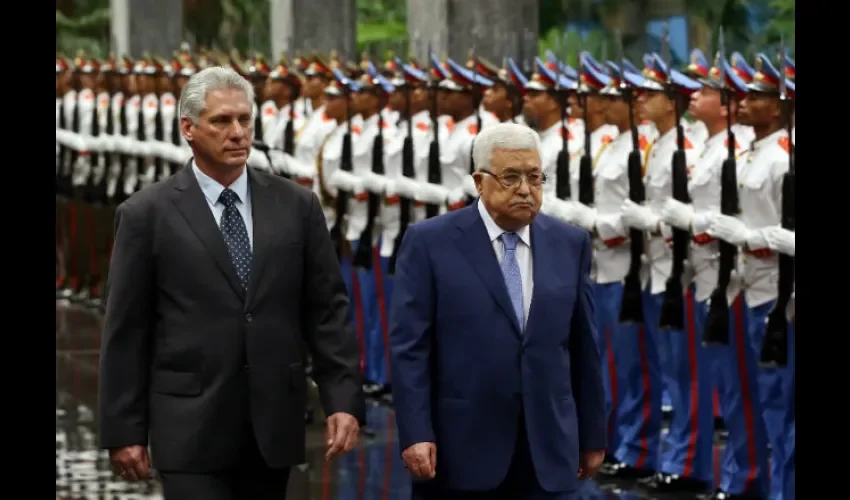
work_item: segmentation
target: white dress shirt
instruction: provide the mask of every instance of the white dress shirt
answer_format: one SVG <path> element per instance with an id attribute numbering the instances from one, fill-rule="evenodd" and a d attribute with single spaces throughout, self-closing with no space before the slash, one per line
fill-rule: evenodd
<path id="1" fill-rule="evenodd" d="M 215 219 L 216 225 L 220 227 L 222 215 L 225 208 L 224 204 L 219 201 L 219 197 L 226 187 L 202 172 L 193 161 L 192 168 L 201 189 Z M 247 168 L 242 173 L 229 187 L 232 190 L 238 195 L 239 199 L 236 203 L 237 208 L 244 221 L 247 231 L 250 245 L 253 251 L 253 225 Z"/>
<path id="2" fill-rule="evenodd" d="M 525 226 L 516 231 L 521 243 L 517 245 L 515 254 L 521 275 L 523 295 L 523 314 L 526 324 L 528 320 L 533 290 L 533 266 L 531 250 L 530 227 Z M 504 258 L 505 250 L 500 237 L 503 233 L 510 232 L 499 227 L 487 211 L 480 198 L 476 204 L 483 221 L 500 266 Z"/>

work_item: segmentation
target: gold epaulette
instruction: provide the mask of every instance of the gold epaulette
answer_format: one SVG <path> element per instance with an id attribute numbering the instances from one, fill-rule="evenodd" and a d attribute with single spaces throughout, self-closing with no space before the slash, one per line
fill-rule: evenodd
<path id="1" fill-rule="evenodd" d="M 594 156 L 592 164 L 592 170 L 596 170 L 595 169 L 602 154 L 607 147 L 609 145 L 614 141 L 609 141 L 604 143 L 603 143 L 600 148 L 596 155 Z"/>

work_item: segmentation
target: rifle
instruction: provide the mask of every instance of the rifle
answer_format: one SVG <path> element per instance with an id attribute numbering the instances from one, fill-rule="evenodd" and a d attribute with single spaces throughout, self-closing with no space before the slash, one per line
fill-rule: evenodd
<path id="1" fill-rule="evenodd" d="M 403 141 L 402 156 L 402 176 L 412 179 L 415 179 L 414 156 L 414 152 L 412 136 L 413 132 L 411 97 L 411 89 L 409 85 L 405 85 L 404 90 L 407 121 L 406 126 L 407 134 Z M 398 253 L 406 231 L 411 221 L 413 200 L 403 197 L 399 200 L 400 206 L 400 226 L 399 233 L 395 240 L 393 253 L 388 263 L 388 270 L 390 274 L 394 274 Z"/>
<path id="2" fill-rule="evenodd" d="M 737 248 L 728 242 L 719 240 L 719 268 L 717 285 L 711 295 L 702 341 L 704 345 L 729 345 L 729 327 L 730 313 L 727 295 L 732 273 L 736 266 Z M 739 208 L 735 146 L 736 141 L 732 125 L 732 114 L 731 110 L 732 92 L 726 85 L 725 48 L 723 31 L 721 27 L 718 40 L 719 49 L 717 66 L 720 70 L 721 98 L 727 112 L 727 136 L 728 152 L 721 168 L 720 210 L 722 215 L 735 216 L 740 212 Z"/>
<path id="3" fill-rule="evenodd" d="M 291 83 L 287 80 L 291 89 L 291 93 L 289 109 L 289 119 L 287 124 L 286 124 L 283 136 L 283 151 L 289 155 L 294 155 L 295 148 L 294 131 L 295 110 L 294 110 L 296 102 L 299 96 L 299 89 L 297 85 Z M 291 36 L 288 44 L 288 48 L 292 48 Z"/>
<path id="4" fill-rule="evenodd" d="M 335 221 L 329 232 L 335 248 L 336 248 L 338 257 L 342 258 L 344 250 L 344 238 L 342 232 L 342 228 L 347 210 L 350 193 L 349 193 L 338 188 L 335 203 Z M 341 82 L 343 87 L 343 91 L 346 101 L 346 123 L 347 129 L 342 141 L 342 146 L 340 170 L 347 172 L 353 172 L 352 152 L 352 114 L 350 94 L 350 88 L 347 80 Z"/>
<path id="5" fill-rule="evenodd" d="M 659 318 L 659 325 L 661 329 L 683 330 L 685 326 L 685 301 L 683 285 L 682 281 L 690 243 L 690 231 L 673 228 L 672 257 L 672 267 L 670 276 L 667 281 Z M 670 57 L 666 57 L 668 81 L 666 87 L 668 97 L 673 100 L 674 104 L 676 124 L 677 148 L 672 157 L 672 198 L 682 203 L 690 203 L 687 187 L 687 176 L 684 131 L 681 122 L 681 101 L 679 95 L 671 81 L 672 61 Z M 669 44 L 665 27 L 665 35 L 663 41 L 663 46 L 669 55 Z"/>
<path id="6" fill-rule="evenodd" d="M 795 258 L 785 254 L 779 254 L 778 296 L 774 306 L 768 315 L 766 333 L 760 353 L 760 365 L 768 367 L 785 367 L 788 362 L 788 323 L 786 312 L 794 288 Z M 784 39 L 781 44 L 779 68 L 779 93 L 789 141 L 789 169 L 783 178 L 782 190 L 781 223 L 783 228 L 792 231 L 796 230 L 795 209 L 795 147 L 791 140 L 793 101 L 787 92 L 785 71 L 786 65 L 784 43 Z"/>
<path id="7" fill-rule="evenodd" d="M 584 153 L 580 159 L 579 168 L 579 188 L 578 198 L 579 202 L 587 206 L 592 206 L 594 203 L 594 187 L 592 166 L 591 145 L 591 132 L 588 119 L 588 93 L 586 87 L 583 92 L 581 83 L 577 90 L 578 97 L 583 111 L 584 131 Z M 582 64 L 581 59 L 583 55 L 579 55 L 579 65 Z"/>
<path id="8" fill-rule="evenodd" d="M 370 191 L 368 195 L 367 210 L 367 223 L 359 239 L 358 247 L 353 260 L 353 265 L 364 269 L 371 270 L 373 262 L 372 251 L 376 221 L 378 217 L 383 195 L 380 193 L 375 193 Z M 379 107 L 378 116 L 378 134 L 374 139 L 372 151 L 372 160 L 371 173 L 384 177 L 385 171 L 383 147 L 384 143 L 383 127 L 384 123 L 383 117 Z M 373 81 L 373 85 L 379 84 Z"/>
<path id="9" fill-rule="evenodd" d="M 630 265 L 629 270 L 625 278 L 619 318 L 620 323 L 629 324 L 644 324 L 642 287 L 640 274 L 645 242 L 644 232 L 638 229 L 631 228 L 629 232 L 630 244 Z M 628 107 L 628 111 L 632 144 L 632 150 L 628 156 L 627 171 L 629 182 L 629 199 L 636 204 L 642 204 L 645 199 L 645 187 L 643 181 L 643 172 L 641 160 L 638 132 L 633 109 L 634 97 L 634 90 L 625 78 L 620 78 L 620 90 Z M 618 34 L 618 44 L 619 52 L 622 56 L 622 40 Z"/>
<path id="10" fill-rule="evenodd" d="M 555 93 L 559 103 L 561 114 L 560 120 L 561 124 L 562 147 L 557 157 L 556 164 L 556 197 L 562 200 L 569 200 L 571 197 L 571 186 L 569 148 L 569 132 L 566 125 L 568 118 L 567 112 L 568 106 L 567 92 L 562 92 L 561 85 L 562 64 L 560 60 L 554 72 L 555 76 Z M 559 49 L 561 42 L 560 37 L 556 41 Z"/>
<path id="11" fill-rule="evenodd" d="M 429 147 L 428 168 L 428 182 L 437 185 L 442 185 L 442 175 L 440 159 L 439 126 L 437 104 L 437 87 L 438 83 L 432 72 L 440 70 L 434 67 L 430 42 L 429 41 L 428 52 L 428 56 L 431 63 L 431 69 L 428 73 L 428 82 L 430 105 L 430 115 L 432 123 L 433 139 Z M 426 218 L 436 217 L 439 213 L 439 205 L 430 203 L 426 205 Z"/>

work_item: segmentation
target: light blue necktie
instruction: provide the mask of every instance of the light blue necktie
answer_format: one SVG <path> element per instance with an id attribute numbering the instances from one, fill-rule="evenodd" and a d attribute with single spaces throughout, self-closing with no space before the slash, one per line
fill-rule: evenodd
<path id="1" fill-rule="evenodd" d="M 501 239 L 504 247 L 504 257 L 502 261 L 501 268 L 509 295 L 521 330 L 524 330 L 524 316 L 523 299 L 522 278 L 519 266 L 516 257 L 516 249 L 520 239 L 516 233 L 510 233 L 506 232 L 501 235 Z"/>

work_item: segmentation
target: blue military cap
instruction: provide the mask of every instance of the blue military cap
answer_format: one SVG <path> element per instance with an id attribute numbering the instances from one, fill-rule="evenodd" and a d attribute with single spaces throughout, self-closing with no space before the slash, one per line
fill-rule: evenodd
<path id="1" fill-rule="evenodd" d="M 659 55 L 654 53 L 652 57 L 649 65 L 645 67 L 642 73 L 645 79 L 641 88 L 650 91 L 663 91 L 669 86 L 674 87 L 681 92 L 688 94 L 694 92 L 700 88 L 701 84 L 674 68 L 670 69 Z"/>
<path id="2" fill-rule="evenodd" d="M 604 69 L 607 73 L 609 76 L 617 74 L 619 74 L 621 71 L 620 67 L 614 62 L 609 60 L 605 62 L 605 66 Z"/>
<path id="3" fill-rule="evenodd" d="M 579 77 L 578 72 L 567 64 L 560 61 L 558 59 L 551 50 L 546 50 L 546 67 L 553 72 L 559 71 L 570 80 L 577 81 Z"/>
<path id="4" fill-rule="evenodd" d="M 747 93 L 747 86 L 748 82 L 740 76 L 738 72 L 734 70 L 727 60 L 722 58 L 718 55 L 712 68 L 710 69 L 707 77 L 700 79 L 700 82 L 705 86 L 717 89 L 721 89 L 725 88 L 731 90 L 739 99 L 743 99 Z"/>
<path id="5" fill-rule="evenodd" d="M 601 65 L 587 52 L 584 52 L 579 55 L 579 77 L 580 81 L 579 90 L 584 93 L 595 93 L 600 91 L 610 83 L 610 78 L 603 69 Z"/>
<path id="6" fill-rule="evenodd" d="M 394 92 L 394 87 L 390 82 L 378 69 L 371 61 L 364 61 L 363 68 L 364 72 L 356 82 L 356 88 L 352 87 L 352 92 L 383 92 L 387 94 Z"/>
<path id="7" fill-rule="evenodd" d="M 493 85 L 492 81 L 482 76 L 471 70 L 460 65 L 451 59 L 447 59 L 447 76 L 439 84 L 440 89 L 459 92 L 471 90 L 477 86 L 489 87 Z"/>
<path id="8" fill-rule="evenodd" d="M 449 77 L 449 71 L 447 63 L 441 62 L 434 53 L 430 53 L 429 57 L 431 65 L 430 68 L 430 74 L 434 80 L 441 81 Z"/>
<path id="9" fill-rule="evenodd" d="M 562 74 L 558 74 L 538 57 L 535 57 L 535 71 L 528 82 L 525 86 L 525 90 L 538 91 L 554 91 L 560 83 L 560 88 L 564 90 L 577 89 L 577 82 L 569 78 Z"/>
<path id="10" fill-rule="evenodd" d="M 729 60 L 729 64 L 739 77 L 749 84 L 752 81 L 755 71 L 747 62 L 743 55 L 738 52 L 733 52 Z"/>
<path id="11" fill-rule="evenodd" d="M 706 58 L 701 50 L 697 48 L 691 52 L 690 61 L 686 71 L 687 76 L 698 79 L 708 77 L 710 69 Z"/>
<path id="12" fill-rule="evenodd" d="M 778 94 L 779 90 L 780 75 L 775 66 L 771 63 L 770 58 L 763 53 L 756 55 L 755 73 L 752 81 L 748 86 L 749 91 L 754 92 L 773 94 Z M 787 91 L 789 96 L 793 98 L 795 94 L 795 87 L 793 81 L 782 75 L 782 77 L 785 81 Z"/>
<path id="13" fill-rule="evenodd" d="M 400 64 L 398 70 L 390 81 L 390 82 L 397 90 L 402 87 L 413 85 L 427 84 L 429 80 L 427 73 L 426 73 L 411 65 L 405 64 Z"/>
<path id="14" fill-rule="evenodd" d="M 640 71 L 631 61 L 626 58 L 622 58 L 620 62 L 620 65 L 624 71 L 625 70 L 635 73 L 640 73 Z"/>
<path id="15" fill-rule="evenodd" d="M 626 71 L 622 71 L 621 76 L 622 80 L 626 82 L 630 87 L 640 90 L 645 90 L 650 85 L 649 80 L 640 73 L 633 72 L 628 70 L 624 70 Z M 654 84 L 656 82 L 651 82 Z"/>
<path id="16" fill-rule="evenodd" d="M 529 81 L 527 77 L 525 76 L 516 63 L 513 58 L 508 58 L 507 62 L 508 68 L 508 76 L 514 85 L 518 87 L 519 89 L 524 90 Z"/>
<path id="17" fill-rule="evenodd" d="M 649 66 L 653 64 L 654 57 L 653 54 L 649 53 L 645 53 L 642 57 L 642 61 L 644 66 L 645 67 Z M 638 71 L 635 73 L 639 73 L 642 71 Z"/>
<path id="18" fill-rule="evenodd" d="M 346 88 L 356 92 L 357 85 L 338 68 L 332 68 L 330 70 L 332 78 L 325 88 L 324 93 L 329 96 L 338 97 L 346 95 Z"/>

